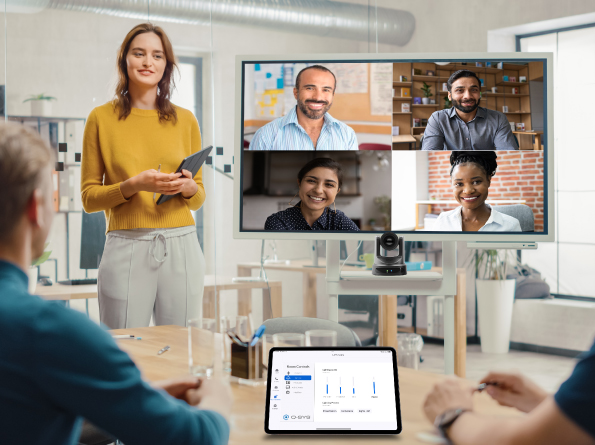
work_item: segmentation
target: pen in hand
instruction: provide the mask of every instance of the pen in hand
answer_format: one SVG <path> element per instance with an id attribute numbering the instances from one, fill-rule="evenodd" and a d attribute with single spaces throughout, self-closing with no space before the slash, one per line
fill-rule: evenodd
<path id="1" fill-rule="evenodd" d="M 159 174 L 160 172 L 161 164 L 159 164 L 158 171 Z M 154 193 L 153 197 L 153 201 L 155 201 L 156 193 Z"/>
<path id="2" fill-rule="evenodd" d="M 488 383 L 483 383 L 477 386 L 476 391 L 481 392 L 489 385 L 494 386 L 498 386 L 498 383 L 496 382 L 486 382 Z"/>

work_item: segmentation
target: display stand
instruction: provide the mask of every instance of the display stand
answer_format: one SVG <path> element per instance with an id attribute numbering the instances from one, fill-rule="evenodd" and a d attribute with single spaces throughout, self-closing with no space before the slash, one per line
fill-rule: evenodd
<path id="1" fill-rule="evenodd" d="M 456 241 L 442 241 L 442 273 L 427 271 L 412 271 L 403 276 L 373 276 L 371 271 L 341 271 L 340 252 L 340 240 L 326 240 L 327 253 L 326 270 L 327 293 L 329 298 L 329 320 L 338 322 L 338 295 L 445 295 L 444 308 L 444 340 L 445 374 L 455 374 L 455 314 L 454 297 L 456 293 Z M 380 319 L 386 314 L 379 314 Z M 397 317 L 396 313 L 391 316 Z"/>

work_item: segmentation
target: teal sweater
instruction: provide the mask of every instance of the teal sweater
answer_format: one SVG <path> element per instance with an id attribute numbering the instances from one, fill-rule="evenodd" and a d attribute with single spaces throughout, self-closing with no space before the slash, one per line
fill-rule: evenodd
<path id="1" fill-rule="evenodd" d="M 83 417 L 119 439 L 127 445 L 174 444 L 227 444 L 230 428 L 222 416 L 212 411 L 199 410 L 171 397 L 162 391 L 154 390 L 141 379 L 140 372 L 126 353 L 120 350 L 109 334 L 81 313 L 27 294 L 28 277 L 24 272 L 11 263 L 0 260 L 0 442 L 8 444 L 77 444 Z"/>

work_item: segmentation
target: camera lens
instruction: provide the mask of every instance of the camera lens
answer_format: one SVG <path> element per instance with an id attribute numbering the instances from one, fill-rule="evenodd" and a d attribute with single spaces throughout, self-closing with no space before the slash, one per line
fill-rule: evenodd
<path id="1" fill-rule="evenodd" d="M 398 238 L 396 234 L 389 232 L 385 233 L 381 236 L 380 242 L 383 248 L 387 250 L 393 250 L 397 248 L 397 246 Z"/>

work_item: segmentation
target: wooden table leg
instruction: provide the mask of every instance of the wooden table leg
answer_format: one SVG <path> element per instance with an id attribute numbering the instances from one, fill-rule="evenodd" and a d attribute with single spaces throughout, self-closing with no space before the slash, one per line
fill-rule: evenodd
<path id="1" fill-rule="evenodd" d="M 455 308 L 455 375 L 465 379 L 466 373 L 466 343 L 467 339 L 466 328 L 466 273 L 462 272 L 457 273 L 457 291 L 454 304 Z"/>
<path id="2" fill-rule="evenodd" d="M 216 318 L 216 304 L 217 296 L 214 290 L 210 289 L 205 289 L 203 296 L 203 305 L 202 318 Z"/>
<path id="3" fill-rule="evenodd" d="M 263 320 L 282 317 L 282 288 L 281 283 L 270 284 L 270 294 L 268 288 L 263 288 Z"/>
<path id="4" fill-rule="evenodd" d="M 379 298 L 379 346 L 389 346 L 398 349 L 397 336 L 397 295 L 381 295 Z"/>
<path id="5" fill-rule="evenodd" d="M 238 289 L 238 315 L 249 315 L 252 311 L 252 289 Z M 252 269 L 248 267 L 243 267 L 238 264 L 238 276 L 251 276 Z"/>
<path id="6" fill-rule="evenodd" d="M 535 143 L 534 150 L 542 151 L 541 144 L 541 134 L 536 134 L 535 137 Z"/>
<path id="7" fill-rule="evenodd" d="M 303 274 L 303 316 L 305 317 L 316 318 L 317 314 L 317 291 L 316 289 L 317 273 L 309 272 L 305 271 Z"/>

